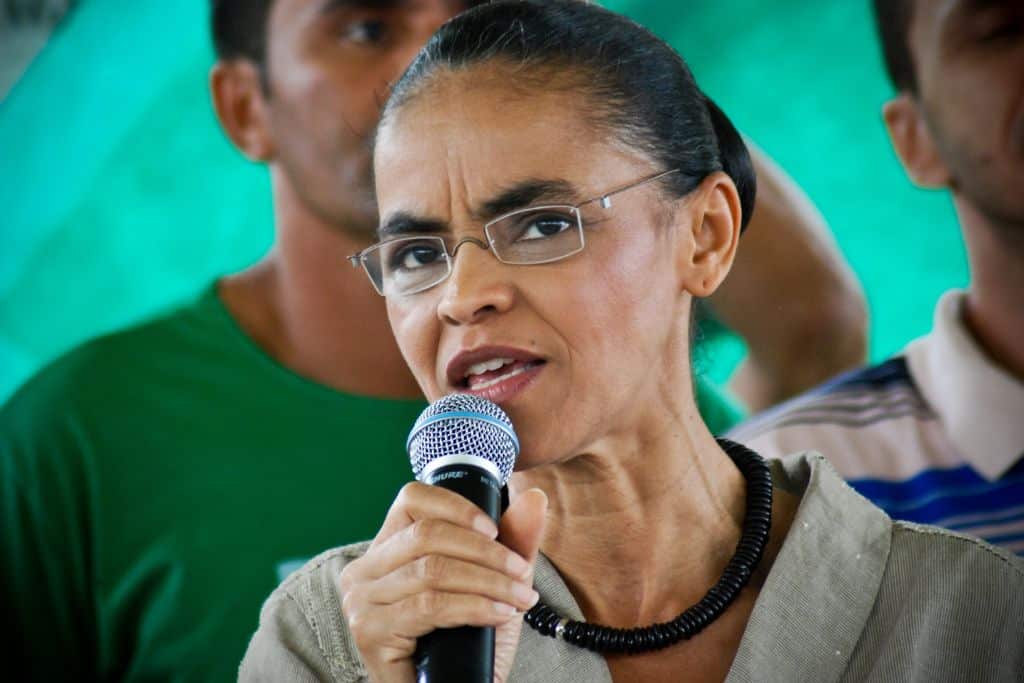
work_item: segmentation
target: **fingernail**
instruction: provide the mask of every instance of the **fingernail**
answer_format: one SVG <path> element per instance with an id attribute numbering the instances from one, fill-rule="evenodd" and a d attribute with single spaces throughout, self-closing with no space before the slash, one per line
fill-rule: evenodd
<path id="1" fill-rule="evenodd" d="M 510 616 L 516 613 L 517 609 L 513 606 L 505 603 L 499 602 L 494 602 L 493 604 L 495 612 L 500 615 L 506 616 Z"/>
<path id="2" fill-rule="evenodd" d="M 507 565 L 507 569 L 509 573 L 515 576 L 522 577 L 526 576 L 529 572 L 531 567 L 527 561 L 517 554 L 512 554 L 508 556 Z"/>
<path id="3" fill-rule="evenodd" d="M 473 528 L 483 534 L 491 538 L 496 538 L 498 534 L 498 530 L 494 522 L 490 518 L 483 516 L 477 516 L 473 523 Z"/>
<path id="4" fill-rule="evenodd" d="M 530 606 L 535 602 L 536 591 L 531 587 L 524 584 L 518 583 L 513 586 L 513 594 L 518 602 L 526 604 Z"/>

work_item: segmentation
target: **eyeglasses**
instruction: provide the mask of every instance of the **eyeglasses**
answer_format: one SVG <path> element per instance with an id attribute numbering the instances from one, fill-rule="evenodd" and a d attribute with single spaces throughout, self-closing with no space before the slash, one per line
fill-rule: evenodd
<path id="1" fill-rule="evenodd" d="M 348 258 L 353 266 L 363 268 L 377 292 L 386 297 L 408 296 L 425 291 L 441 283 L 450 276 L 455 255 L 464 243 L 469 242 L 491 252 L 499 262 L 511 265 L 538 265 L 556 262 L 579 253 L 585 245 L 581 207 L 597 202 L 604 211 L 612 208 L 611 197 L 676 173 L 678 168 L 653 175 L 575 205 L 549 205 L 530 207 L 507 213 L 485 224 L 483 229 L 486 241 L 466 236 L 449 249 L 450 238 L 434 235 L 395 238 L 376 244 Z"/>

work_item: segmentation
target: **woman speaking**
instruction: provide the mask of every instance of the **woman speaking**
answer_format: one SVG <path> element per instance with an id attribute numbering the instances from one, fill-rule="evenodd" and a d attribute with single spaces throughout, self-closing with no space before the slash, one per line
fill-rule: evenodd
<path id="1" fill-rule="evenodd" d="M 893 521 L 843 483 L 820 455 L 802 454 L 768 464 L 742 446 L 716 441 L 697 415 L 689 356 L 693 299 L 710 295 L 727 275 L 753 204 L 755 184 L 746 148 L 726 116 L 700 91 L 681 58 L 644 28 L 594 5 L 566 0 L 492 2 L 458 17 L 438 31 L 394 89 L 385 109 L 375 148 L 381 241 L 356 258 L 385 298 L 396 339 L 426 396 L 433 401 L 451 393 L 474 394 L 500 404 L 515 424 L 523 450 L 509 485 L 511 502 L 497 529 L 475 506 L 451 492 L 413 482 L 402 490 L 373 542 L 328 551 L 291 577 L 267 601 L 240 673 L 243 680 L 413 681 L 416 639 L 436 629 L 465 625 L 496 627 L 496 681 L 713 681 L 1018 680 L 1024 668 L 1024 569 L 1015 559 L 976 540 L 931 528 Z"/>

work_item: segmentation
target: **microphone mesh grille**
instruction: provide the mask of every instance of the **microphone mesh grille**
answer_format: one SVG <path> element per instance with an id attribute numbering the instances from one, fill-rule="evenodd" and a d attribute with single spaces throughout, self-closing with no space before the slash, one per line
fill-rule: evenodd
<path id="1" fill-rule="evenodd" d="M 436 458 L 457 454 L 471 455 L 483 458 L 495 464 L 501 474 L 501 485 L 505 484 L 512 472 L 518 452 L 518 443 L 510 420 L 503 410 L 491 401 L 467 394 L 452 394 L 436 401 L 425 409 L 413 426 L 408 443 L 409 456 L 414 475 L 418 478 L 425 467 Z M 503 428 L 488 420 L 499 421 Z"/>

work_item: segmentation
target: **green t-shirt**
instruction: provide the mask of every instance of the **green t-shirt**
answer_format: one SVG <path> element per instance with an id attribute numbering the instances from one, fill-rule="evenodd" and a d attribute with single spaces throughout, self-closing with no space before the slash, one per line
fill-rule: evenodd
<path id="1" fill-rule="evenodd" d="M 196 303 L 160 320 L 91 342 L 57 361 L 22 388 L 0 412 L 0 559 L 5 572 L 1 600 L 7 621 L 21 624 L 22 646 L 41 680 L 234 680 L 245 646 L 258 621 L 258 608 L 289 567 L 331 546 L 373 536 L 400 486 L 411 478 L 403 441 L 424 403 L 370 399 L 338 393 L 298 377 L 269 359 L 240 331 L 210 288 Z"/>
<path id="2" fill-rule="evenodd" d="M 211 287 L 192 304 L 162 319 L 88 343 L 52 364 L 21 389 L 0 411 L 0 563 L 3 572 L 0 604 L 21 638 L 13 647 L 38 680 L 233 680 L 264 599 L 291 568 L 326 548 L 373 537 L 400 486 L 411 478 L 403 440 L 424 403 L 373 399 L 342 394 L 300 378 L 271 360 L 241 332 Z M 706 381 L 698 380 L 701 408 L 718 430 L 727 427 L 734 416 Z"/>

